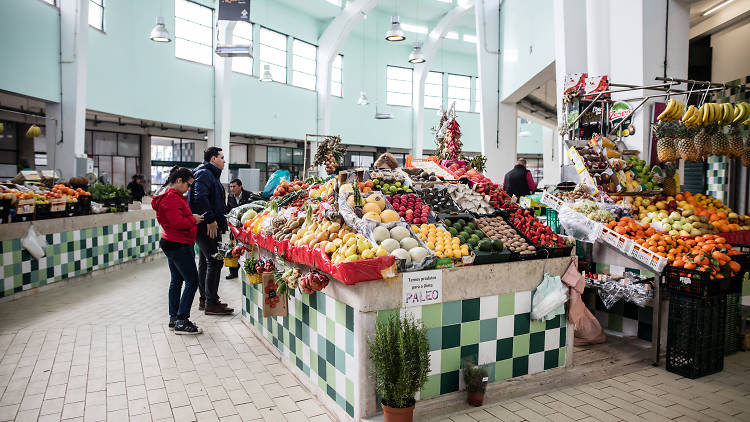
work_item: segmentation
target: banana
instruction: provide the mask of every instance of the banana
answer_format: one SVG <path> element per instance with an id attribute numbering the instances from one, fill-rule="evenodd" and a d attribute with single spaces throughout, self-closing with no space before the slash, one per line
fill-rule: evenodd
<path id="1" fill-rule="evenodd" d="M 700 123 L 705 126 L 708 119 L 709 112 L 709 108 L 707 103 L 705 103 L 701 106 L 700 110 L 702 110 L 700 118 Z"/>
<path id="2" fill-rule="evenodd" d="M 667 106 L 665 109 L 656 119 L 660 121 L 668 119 L 673 110 L 674 105 L 675 107 L 674 99 L 670 99 L 667 104 Z"/>
<path id="3" fill-rule="evenodd" d="M 738 117 L 740 118 L 735 118 L 736 122 L 743 122 L 743 124 L 745 124 L 745 120 L 749 117 L 750 117 L 750 106 L 747 102 L 743 101 L 743 102 L 739 103 L 739 105 L 742 111 L 742 114 Z"/>
<path id="4" fill-rule="evenodd" d="M 683 104 L 681 101 L 677 100 L 678 106 L 679 106 L 677 111 L 674 116 L 673 120 L 677 120 L 678 119 L 684 114 L 685 110 L 684 102 Z"/>
<path id="5" fill-rule="evenodd" d="M 685 114 L 682 116 L 681 121 L 684 123 L 691 119 L 695 114 L 697 111 L 696 107 L 694 105 L 690 105 L 687 110 Z"/>
<path id="6" fill-rule="evenodd" d="M 710 103 L 711 111 L 710 124 L 713 124 L 717 122 L 719 117 L 720 117 L 720 109 L 718 108 L 718 104 L 714 103 Z"/>
<path id="7" fill-rule="evenodd" d="M 725 111 L 725 115 L 723 119 L 723 125 L 728 125 L 733 120 L 734 116 L 734 107 L 729 103 L 725 103 L 724 105 Z"/>

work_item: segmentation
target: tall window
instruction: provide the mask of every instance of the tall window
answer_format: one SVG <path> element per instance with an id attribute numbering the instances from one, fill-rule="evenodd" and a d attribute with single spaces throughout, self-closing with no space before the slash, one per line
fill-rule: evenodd
<path id="1" fill-rule="evenodd" d="M 275 82 L 287 83 L 286 69 L 287 41 L 287 36 L 283 34 L 265 28 L 261 28 L 260 33 L 260 56 L 261 64 L 260 71 L 263 72 L 266 64 L 270 65 L 270 71 Z"/>
<path id="2" fill-rule="evenodd" d="M 45 2 L 51 5 L 56 6 L 57 6 L 57 0 L 42 0 Z"/>
<path id="3" fill-rule="evenodd" d="M 213 47 L 213 11 L 212 9 L 187 0 L 175 0 L 175 53 L 176 57 L 209 65 L 212 65 Z"/>
<path id="4" fill-rule="evenodd" d="M 438 109 L 442 109 L 442 100 L 443 96 L 442 92 L 443 78 L 443 73 L 437 72 L 429 72 L 425 80 L 424 103 L 424 108 Z"/>
<path id="5" fill-rule="evenodd" d="M 480 80 L 479 78 L 475 78 L 474 83 L 475 81 L 475 86 L 473 94 L 473 111 L 477 113 L 481 112 L 480 111 L 481 105 L 481 87 Z"/>
<path id="6" fill-rule="evenodd" d="M 413 69 L 391 66 L 387 66 L 386 97 L 387 104 L 391 105 L 410 106 L 412 102 L 412 89 Z"/>
<path id="7" fill-rule="evenodd" d="M 104 8 L 103 0 L 89 0 L 88 21 L 89 25 L 100 30 L 103 30 Z M 52 4 L 56 3 L 53 0 L 51 3 Z"/>
<path id="8" fill-rule="evenodd" d="M 343 95 L 342 87 L 343 59 L 343 55 L 338 54 L 334 60 L 332 65 L 331 74 L 331 95 L 342 97 Z"/>
<path id="9" fill-rule="evenodd" d="M 238 21 L 233 32 L 232 44 L 239 45 L 248 45 L 252 46 L 252 39 L 253 27 L 251 23 L 242 21 Z M 232 69 L 233 71 L 249 75 L 253 75 L 253 61 L 252 57 L 234 57 L 232 60 Z"/>
<path id="10" fill-rule="evenodd" d="M 471 77 L 467 76 L 456 75 L 448 74 L 448 101 L 449 107 L 455 100 L 455 107 L 456 111 L 471 111 Z"/>
<path id="11" fill-rule="evenodd" d="M 293 40 L 292 81 L 292 85 L 312 90 L 315 90 L 316 80 L 316 64 L 317 46 L 296 39 Z"/>

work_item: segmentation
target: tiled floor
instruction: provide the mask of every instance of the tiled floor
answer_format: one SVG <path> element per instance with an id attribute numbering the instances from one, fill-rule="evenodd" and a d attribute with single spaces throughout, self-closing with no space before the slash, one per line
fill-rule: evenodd
<path id="1" fill-rule="evenodd" d="M 169 276 L 165 261 L 159 260 L 151 263 L 125 266 L 120 271 L 98 274 L 89 279 L 72 281 L 58 288 L 13 301 L 0 303 L 0 421 L 115 420 L 200 420 L 331 421 L 324 409 L 256 338 L 240 320 L 240 283 L 221 279 L 221 297 L 237 310 L 234 317 L 208 317 L 197 312 L 197 299 L 192 319 L 205 330 L 200 336 L 176 336 L 167 330 L 166 294 Z M 750 353 L 739 353 L 726 359 L 724 372 L 696 380 L 687 380 L 657 368 L 638 366 L 633 372 L 607 380 L 574 387 L 561 386 L 528 396 L 463 411 L 447 417 L 422 419 L 444 422 L 504 421 L 691 421 L 750 421 Z"/>
<path id="2" fill-rule="evenodd" d="M 120 271 L 98 274 L 88 280 L 78 280 L 36 295 L 0 304 L 0 421 L 116 420 L 233 421 L 331 421 L 320 405 L 255 337 L 240 319 L 241 288 L 238 280 L 221 280 L 221 298 L 235 308 L 235 317 L 210 317 L 198 312 L 196 297 L 192 320 L 205 331 L 199 336 L 175 336 L 167 327 L 168 315 L 166 301 L 169 273 L 164 259 L 150 263 L 124 266 Z"/>

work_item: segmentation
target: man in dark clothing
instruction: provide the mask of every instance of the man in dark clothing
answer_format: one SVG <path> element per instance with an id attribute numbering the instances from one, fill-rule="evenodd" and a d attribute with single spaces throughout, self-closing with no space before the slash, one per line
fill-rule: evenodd
<path id="1" fill-rule="evenodd" d="M 137 174 L 132 177 L 132 181 L 127 185 L 127 189 L 129 189 L 131 193 L 131 196 L 134 201 L 141 201 L 145 195 L 145 191 L 143 185 L 143 175 Z"/>
<path id="2" fill-rule="evenodd" d="M 515 195 L 518 198 L 528 195 L 537 189 L 536 183 L 534 181 L 530 171 L 526 170 L 526 160 L 523 158 L 519 158 L 514 168 L 505 175 L 503 189 L 511 196 Z"/>
<path id="3" fill-rule="evenodd" d="M 189 192 L 188 199 L 192 212 L 203 216 L 204 220 L 197 228 L 196 242 L 199 249 L 199 288 L 200 294 L 199 309 L 204 310 L 206 315 L 232 315 L 233 309 L 219 301 L 218 289 L 223 261 L 213 258 L 217 252 L 221 234 L 227 230 L 225 203 L 226 192 L 218 179 L 225 165 L 224 155 L 219 147 L 209 147 L 204 153 L 204 161 L 193 171 L 194 182 Z"/>
<path id="4" fill-rule="evenodd" d="M 238 179 L 234 179 L 229 183 L 230 193 L 227 200 L 226 211 L 228 213 L 235 207 L 251 202 L 251 197 L 250 193 L 242 188 L 242 182 Z M 229 267 L 229 275 L 226 276 L 226 279 L 234 279 L 238 277 L 239 267 Z"/>

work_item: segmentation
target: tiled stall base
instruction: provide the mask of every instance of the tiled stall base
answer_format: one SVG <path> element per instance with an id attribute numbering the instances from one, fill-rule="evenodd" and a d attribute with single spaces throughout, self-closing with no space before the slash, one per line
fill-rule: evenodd
<path id="1" fill-rule="evenodd" d="M 603 328 L 616 333 L 622 333 L 623 336 L 634 337 L 647 341 L 652 341 L 653 313 L 652 306 L 640 307 L 630 302 L 626 302 L 621 300 L 617 302 L 608 310 L 599 297 L 598 292 L 592 291 L 596 296 L 596 307 L 593 311 Z M 638 269 L 606 264 L 602 264 L 596 263 L 596 269 L 597 273 L 607 273 L 619 275 L 628 272 L 648 277 L 653 277 L 654 273 Z"/>
<path id="2" fill-rule="evenodd" d="M 21 247 L 21 239 L 16 239 L 0 241 L 0 252 L 2 279 L 3 284 L 0 290 L 0 297 L 7 297 L 19 292 L 39 287 L 61 280 L 88 273 L 92 271 L 150 255 L 158 251 L 158 243 L 160 236 L 159 227 L 155 219 L 145 220 L 45 235 L 47 245 L 45 256 L 37 260 Z"/>

